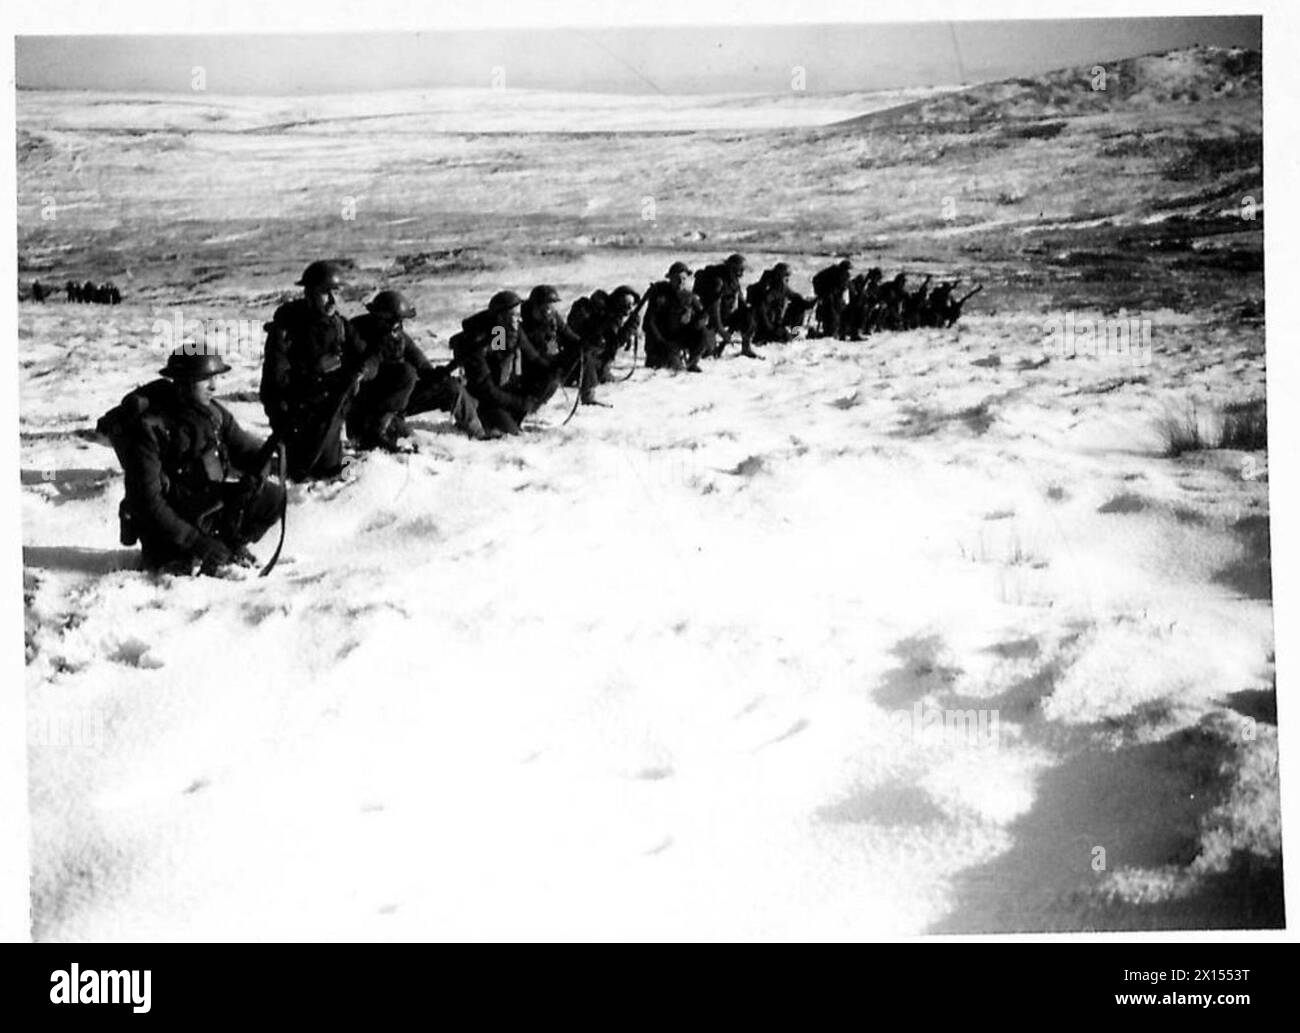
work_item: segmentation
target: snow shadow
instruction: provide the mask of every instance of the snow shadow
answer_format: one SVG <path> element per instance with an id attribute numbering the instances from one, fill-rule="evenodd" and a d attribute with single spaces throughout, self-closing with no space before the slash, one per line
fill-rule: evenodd
<path id="1" fill-rule="evenodd" d="M 939 660 L 944 643 L 938 635 L 906 637 L 891 648 L 890 653 L 904 662 L 901 666 L 886 672 L 873 694 L 879 705 L 890 707 L 908 706 L 930 694 L 946 691 L 960 673 L 958 669 L 942 665 Z"/>
<path id="2" fill-rule="evenodd" d="M 20 482 L 25 487 L 48 485 L 56 491 L 52 501 L 57 504 L 88 498 L 100 493 L 116 474 L 114 469 L 67 468 L 63 469 L 21 469 Z"/>
<path id="3" fill-rule="evenodd" d="M 1243 558 L 1229 564 L 1215 573 L 1213 580 L 1237 591 L 1249 599 L 1272 601 L 1270 521 L 1268 516 L 1257 514 L 1241 518 L 1231 526 L 1231 530 L 1243 547 Z"/>
<path id="4" fill-rule="evenodd" d="M 121 549 L 101 550 L 70 546 L 23 546 L 23 562 L 25 567 L 56 571 L 66 571 L 102 575 L 124 570 L 136 570 L 141 568 L 141 554 L 138 549 Z"/>
<path id="5" fill-rule="evenodd" d="M 824 821 L 843 824 L 870 824 L 893 828 L 911 828 L 922 827 L 947 820 L 947 816 L 923 788 L 900 780 L 889 782 L 869 789 L 860 787 L 854 789 L 841 800 L 818 809 L 815 816 Z"/>
<path id="6" fill-rule="evenodd" d="M 1232 856 L 1228 871 L 1179 879 L 1200 850 L 1200 821 L 1227 796 L 1229 777 L 1225 772 L 1233 748 L 1211 729 L 1199 727 L 1179 731 L 1158 742 L 1111 749 L 1094 745 L 1041 775 L 1032 808 L 1007 827 L 1015 841 L 1010 849 L 990 862 L 959 873 L 952 882 L 953 911 L 926 931 L 932 933 L 980 933 L 1264 927 L 1282 924 L 1280 869 L 1267 859 Z M 1109 876 L 1122 870 L 1154 873 L 1155 881 L 1181 887 L 1176 891 L 1150 893 L 1146 899 L 1124 900 L 1113 894 Z M 1251 869 L 1255 877 L 1242 882 L 1242 867 Z"/>

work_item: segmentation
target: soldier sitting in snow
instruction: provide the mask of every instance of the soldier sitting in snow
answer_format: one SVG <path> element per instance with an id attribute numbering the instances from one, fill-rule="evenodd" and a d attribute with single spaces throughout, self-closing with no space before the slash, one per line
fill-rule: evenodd
<path id="1" fill-rule="evenodd" d="M 176 573 L 217 573 L 232 564 L 249 565 L 253 560 L 246 544 L 259 540 L 277 518 L 285 501 L 282 488 L 262 477 L 271 458 L 263 443 L 241 428 L 230 412 L 214 400 L 214 377 L 231 369 L 217 355 L 177 353 L 172 354 L 158 379 L 134 391 L 99 421 L 98 429 L 111 440 L 125 473 L 125 498 L 120 508 L 123 545 L 141 544 L 145 567 Z M 232 473 L 246 474 L 243 480 L 230 480 Z"/>
<path id="2" fill-rule="evenodd" d="M 558 291 L 552 286 L 543 284 L 535 286 L 521 308 L 521 329 L 536 351 L 546 362 L 545 368 L 532 372 L 543 377 L 552 369 L 560 371 L 566 385 L 578 386 L 580 404 L 601 405 L 595 398 L 595 388 L 599 381 L 599 354 L 559 313 L 555 306 L 560 301 Z"/>
<path id="3" fill-rule="evenodd" d="M 747 288 L 747 302 L 753 314 L 754 330 L 753 343 L 758 344 L 789 342 L 793 338 L 795 329 L 802 325 L 812 302 L 790 289 L 789 282 L 791 271 L 787 263 L 779 262 L 763 273 L 758 281 Z"/>
<path id="4" fill-rule="evenodd" d="M 466 388 L 476 401 L 483 424 L 507 434 L 519 434 L 522 420 L 537 410 L 559 387 L 560 373 L 554 362 L 538 353 L 521 327 L 519 309 L 523 301 L 514 291 L 501 291 L 493 296 L 487 308 L 462 320 L 462 329 L 450 341 L 455 361 L 464 371 Z"/>
<path id="5" fill-rule="evenodd" d="M 708 314 L 708 332 L 710 340 L 706 346 L 706 353 L 719 358 L 734 333 L 739 333 L 741 340 L 741 355 L 752 358 L 763 358 L 752 351 L 753 316 L 746 302 L 742 284 L 747 265 L 743 255 L 733 254 L 722 263 L 704 267 L 695 274 L 694 290 Z"/>
<path id="6" fill-rule="evenodd" d="M 347 418 L 347 435 L 361 447 L 398 451 L 400 440 L 410 434 L 403 417 L 434 410 L 451 413 L 455 424 L 477 440 L 497 435 L 487 433 L 480 421 L 474 399 L 446 367 L 434 365 L 403 329 L 403 321 L 415 317 L 415 308 L 400 291 L 382 290 L 366 305 L 367 313 L 351 319 L 351 324 L 365 346 L 365 357 L 379 360 L 375 376 L 360 386 Z"/>
<path id="7" fill-rule="evenodd" d="M 672 263 L 665 280 L 651 287 L 643 325 L 645 336 L 645 360 L 647 368 L 666 368 L 677 371 L 701 372 L 698 363 L 708 344 L 708 317 L 700 298 L 686 286 L 691 270 L 681 261 Z"/>
<path id="8" fill-rule="evenodd" d="M 336 294 L 343 286 L 340 266 L 332 262 L 311 262 L 297 283 L 303 287 L 303 296 L 279 307 L 266 327 L 267 335 L 259 394 L 270 423 L 286 443 L 291 478 L 298 480 L 333 477 L 342 470 L 342 421 L 335 416 L 347 408 L 348 387 L 357 376 L 374 377 L 380 360 L 364 355 L 365 347 L 351 325 L 336 309 Z"/>
<path id="9" fill-rule="evenodd" d="M 569 326 L 583 341 L 589 355 L 594 355 L 597 383 L 608 383 L 612 378 L 611 367 L 619 351 L 634 345 L 639 330 L 633 315 L 641 303 L 641 298 L 632 287 L 622 285 L 607 293 L 602 290 L 593 291 L 589 296 L 578 298 L 571 306 L 567 321 Z"/>

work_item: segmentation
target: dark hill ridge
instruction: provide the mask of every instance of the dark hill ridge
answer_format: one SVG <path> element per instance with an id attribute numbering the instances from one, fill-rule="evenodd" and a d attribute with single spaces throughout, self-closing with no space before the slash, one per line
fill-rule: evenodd
<path id="1" fill-rule="evenodd" d="M 1261 99 L 1261 52 L 1252 49 L 1197 46 L 1105 63 L 1061 69 L 1031 78 L 1015 78 L 983 84 L 838 122 L 836 127 L 971 124 L 1075 117 L 1123 111 L 1133 113 L 1218 99 Z M 1099 66 L 1105 68 L 1104 89 L 1093 88 L 1102 78 L 1092 70 Z"/>

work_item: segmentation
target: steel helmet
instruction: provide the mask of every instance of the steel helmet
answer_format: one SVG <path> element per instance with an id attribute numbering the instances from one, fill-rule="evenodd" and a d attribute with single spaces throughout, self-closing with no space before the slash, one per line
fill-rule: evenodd
<path id="1" fill-rule="evenodd" d="M 182 348 L 171 353 L 165 366 L 159 371 L 163 376 L 174 380 L 199 381 L 230 371 L 231 367 L 225 363 L 219 354 L 203 352 L 197 353 L 188 353 Z"/>
<path id="2" fill-rule="evenodd" d="M 492 296 L 489 302 L 488 311 L 494 314 L 522 305 L 522 301 L 518 294 L 509 290 L 503 290 Z"/>
<path id="3" fill-rule="evenodd" d="M 542 284 L 534 287 L 530 293 L 528 298 L 529 304 L 538 305 L 550 303 L 557 303 L 561 300 L 558 292 L 552 285 Z"/>
<path id="4" fill-rule="evenodd" d="M 330 289 L 336 289 L 345 285 L 343 280 L 342 269 L 338 262 L 318 260 L 309 264 L 296 284 L 307 287 L 326 287 Z"/>
<path id="5" fill-rule="evenodd" d="M 368 311 L 378 316 L 385 316 L 394 320 L 401 320 L 416 317 L 416 310 L 414 306 L 399 290 L 381 290 L 366 306 Z"/>

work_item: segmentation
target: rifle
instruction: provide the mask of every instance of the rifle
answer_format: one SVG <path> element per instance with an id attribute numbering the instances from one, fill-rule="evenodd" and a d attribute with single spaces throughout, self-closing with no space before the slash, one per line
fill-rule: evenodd
<path id="1" fill-rule="evenodd" d="M 656 284 L 652 282 L 643 293 L 637 303 L 616 331 L 615 338 L 621 337 L 624 332 L 632 323 L 642 308 L 647 302 Z M 634 337 L 633 342 L 633 351 L 631 367 L 628 372 L 619 382 L 625 382 L 630 379 L 637 369 L 636 363 L 637 357 L 637 344 L 638 338 Z"/>
<path id="2" fill-rule="evenodd" d="M 580 346 L 577 364 L 568 370 L 563 379 L 567 380 L 576 367 L 578 373 L 577 384 L 577 396 L 569 412 L 561 426 L 567 425 L 576 413 L 581 402 L 587 357 L 587 348 Z M 649 296 L 649 288 L 642 295 L 634 307 L 620 323 L 613 335 L 616 345 L 618 340 L 633 322 Z M 635 372 L 636 350 L 634 338 L 632 366 L 628 374 L 619 382 L 624 382 Z"/>
<path id="3" fill-rule="evenodd" d="M 280 530 L 278 542 L 272 556 L 259 572 L 259 577 L 266 577 L 274 568 L 280 556 L 285 539 L 287 519 L 287 456 L 285 447 L 276 434 L 272 434 L 267 443 L 268 448 L 274 441 L 277 460 L 277 472 L 282 488 L 281 508 L 279 516 Z M 265 477 L 265 468 L 263 468 L 263 481 Z"/>
<path id="4" fill-rule="evenodd" d="M 572 406 L 567 416 L 562 422 L 561 426 L 565 426 L 575 415 L 582 398 L 583 385 L 582 383 L 585 371 L 585 361 L 586 349 L 579 346 L 579 353 L 576 368 L 578 372 L 578 377 L 575 389 L 575 398 Z M 572 367 L 569 372 L 573 371 Z"/>
<path id="5" fill-rule="evenodd" d="M 326 423 L 309 460 L 302 468 L 304 474 L 309 473 L 320 459 L 328 442 L 340 431 L 350 402 L 358 390 L 364 376 L 364 370 L 358 369 L 352 376 L 341 392 L 334 406 L 330 420 Z"/>
<path id="6" fill-rule="evenodd" d="M 950 303 L 947 322 L 946 326 L 952 326 L 961 315 L 962 308 L 966 301 L 978 294 L 983 289 L 984 285 L 980 284 L 961 298 L 954 302 Z"/>
<path id="7" fill-rule="evenodd" d="M 286 484 L 287 457 L 285 447 L 278 432 L 273 432 L 259 452 L 251 472 L 241 477 L 239 493 L 230 499 L 219 499 L 205 508 L 195 520 L 195 525 L 205 534 L 212 534 L 226 542 L 239 542 L 246 509 L 260 491 L 269 473 L 271 462 L 278 459 L 277 474 L 282 486 Z M 287 491 L 282 496 L 279 516 L 280 528 L 279 540 L 271 559 L 259 572 L 259 577 L 265 577 L 271 572 L 279 558 L 285 538 L 287 515 Z"/>

